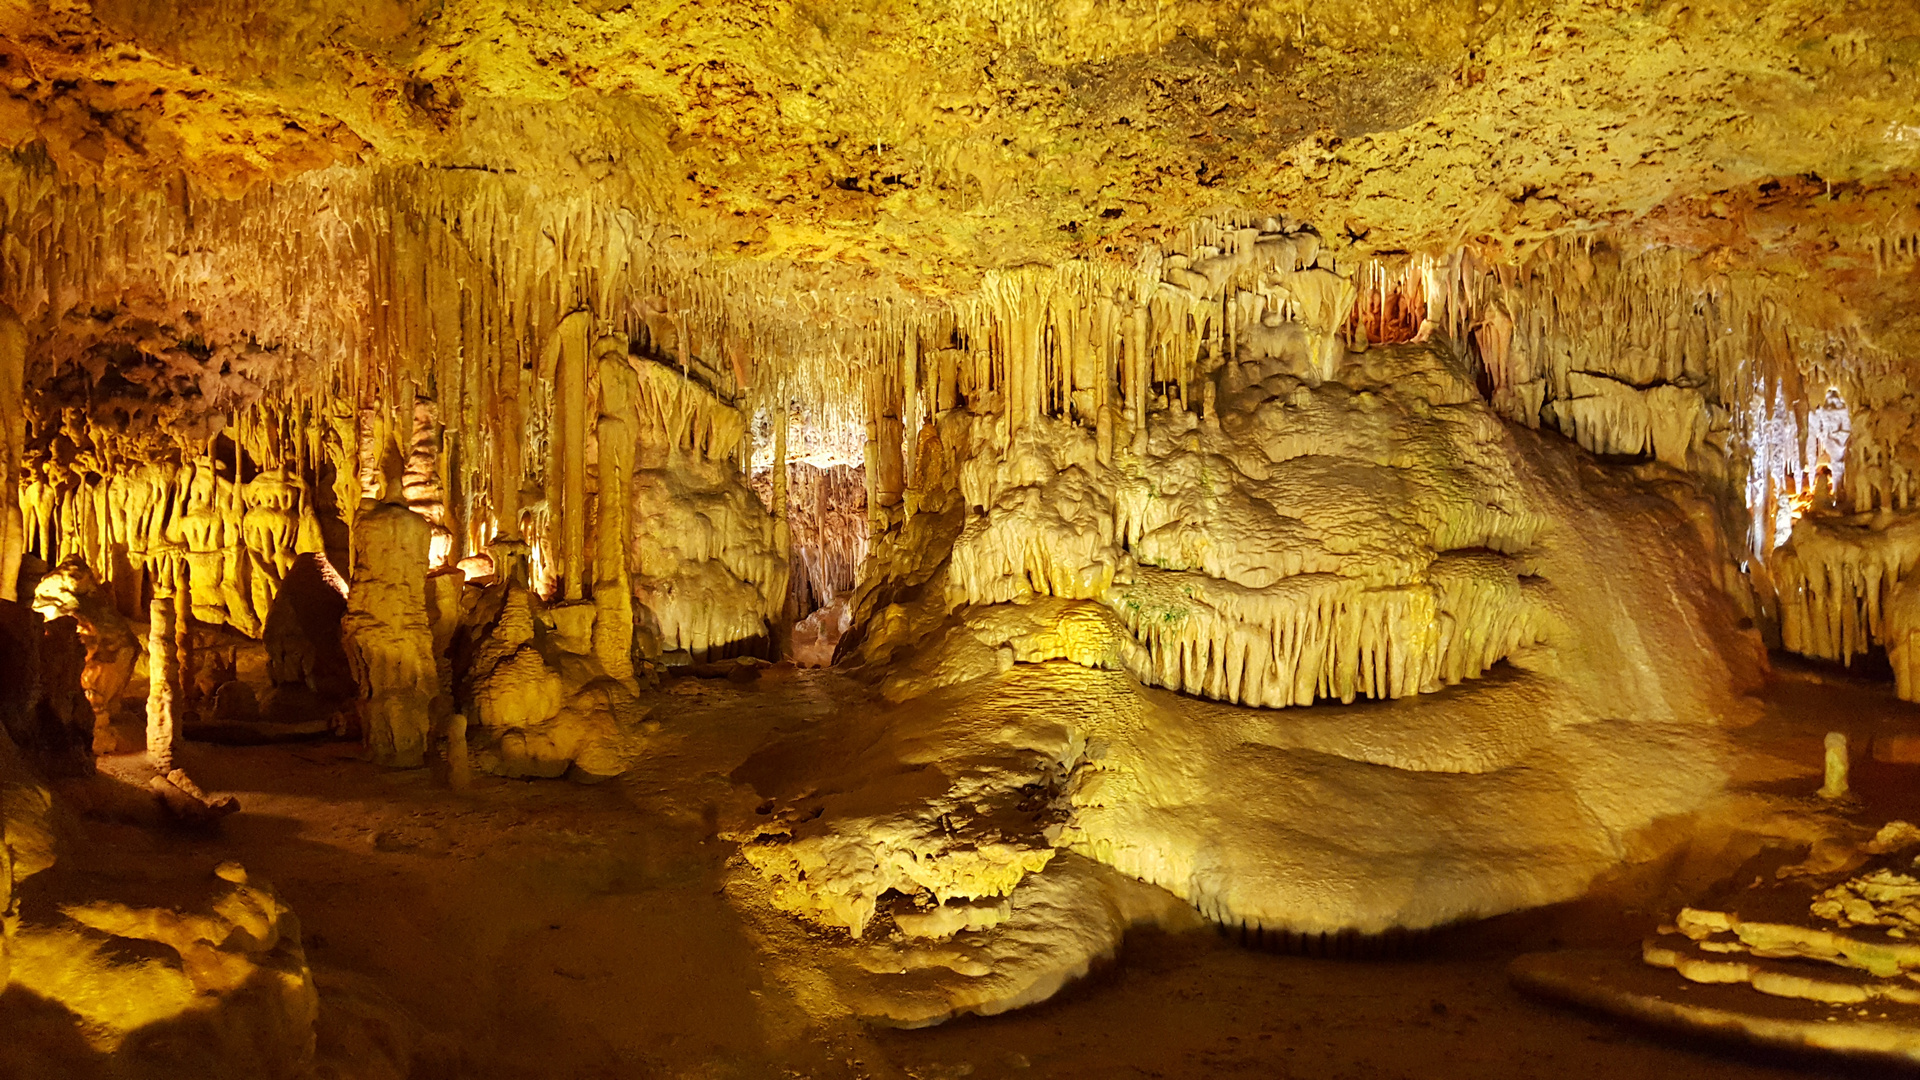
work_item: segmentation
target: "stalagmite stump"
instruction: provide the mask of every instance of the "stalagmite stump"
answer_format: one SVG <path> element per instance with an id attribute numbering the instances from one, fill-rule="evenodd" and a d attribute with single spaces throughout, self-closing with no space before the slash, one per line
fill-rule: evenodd
<path id="1" fill-rule="evenodd" d="M 1839 732 L 1829 732 L 1824 739 L 1824 783 L 1818 793 L 1823 799 L 1838 800 L 1847 798 L 1849 794 L 1849 751 L 1847 735 Z"/>
<path id="2" fill-rule="evenodd" d="M 455 713 L 449 717 L 446 726 L 446 739 L 445 750 L 448 786 L 456 791 L 463 791 L 471 786 L 471 766 L 467 736 L 468 719 L 462 714 Z"/>

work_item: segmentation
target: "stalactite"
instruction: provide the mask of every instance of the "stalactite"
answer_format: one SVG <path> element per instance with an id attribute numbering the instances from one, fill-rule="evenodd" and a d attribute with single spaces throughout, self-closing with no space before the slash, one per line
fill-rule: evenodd
<path id="1" fill-rule="evenodd" d="M 1779 550 L 1773 565 L 1779 599 L 1782 642 L 1790 650 L 1810 656 L 1847 662 L 1878 644 L 1890 645 L 1902 639 L 1898 627 L 1890 626 L 1889 611 L 1911 608 L 1894 603 L 1902 584 L 1913 579 L 1920 564 L 1920 514 L 1881 512 L 1838 519 L 1803 519 L 1794 525 L 1791 540 Z"/>
<path id="2" fill-rule="evenodd" d="M 316 550 L 351 536 L 361 494 L 353 479 L 424 400 L 436 414 L 411 445 L 438 496 L 415 505 L 446 533 L 434 561 L 448 565 L 500 542 L 527 544 L 538 588 L 581 598 L 604 577 L 586 549 L 594 513 L 585 488 L 587 334 L 624 334 L 638 365 L 635 434 L 742 474 L 763 467 L 751 427 L 775 395 L 809 429 L 863 446 L 870 533 L 897 530 L 920 502 L 911 451 L 930 420 L 963 407 L 1018 432 L 1058 421 L 1091 432 L 1093 466 L 1137 469 L 1162 426 L 1213 425 L 1229 407 L 1231 369 L 1245 358 L 1301 358 L 1300 375 L 1324 382 L 1362 344 L 1446 340 L 1472 358 L 1496 410 L 1512 421 L 1554 427 L 1601 455 L 1650 459 L 1703 476 L 1749 505 L 1754 556 L 1764 560 L 1826 482 L 1836 510 L 1910 507 L 1920 484 L 1903 382 L 1855 333 L 1796 326 L 1759 276 L 1704 270 L 1679 249 L 1631 250 L 1591 236 L 1547 242 L 1518 258 L 1477 248 L 1353 263 L 1299 223 L 1235 213 L 1204 221 L 1125 262 L 1094 260 L 992 271 L 964 298 L 928 298 L 871 283 L 844 289 L 831 271 L 714 259 L 679 242 L 647 213 L 580 193 L 541 195 L 514 175 L 400 166 L 324 170 L 224 201 L 193 191 L 127 193 L 69 184 L 28 153 L 0 163 L 0 300 L 17 311 L 35 347 L 35 372 L 80 371 L 130 343 L 159 368 L 196 382 L 195 411 L 135 418 L 173 432 L 177 452 L 77 438 L 83 463 L 56 463 L 34 446 L 88 420 L 44 415 L 21 451 L 20 532 L 42 558 L 80 552 L 122 595 L 137 598 L 152 535 L 168 535 L 187 550 L 193 618 L 256 634 L 292 550 Z M 1829 384 L 1853 419 L 1844 439 L 1816 439 Z M 1884 266 L 1912 259 L 1897 243 L 1876 255 Z"/>
<path id="3" fill-rule="evenodd" d="M 1920 701 L 1920 577 L 1909 575 L 1898 585 L 1888 591 L 1888 597 L 1882 609 L 1883 623 L 1883 638 L 1894 674 L 1897 696 L 1908 701 Z"/>

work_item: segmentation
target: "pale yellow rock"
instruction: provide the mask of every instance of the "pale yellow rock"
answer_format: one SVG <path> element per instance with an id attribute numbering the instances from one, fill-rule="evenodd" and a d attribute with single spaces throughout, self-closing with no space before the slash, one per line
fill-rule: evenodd
<path id="1" fill-rule="evenodd" d="M 592 652 L 609 677 L 619 680 L 632 679 L 633 603 L 628 566 L 629 538 L 632 534 L 630 493 L 634 456 L 636 399 L 639 393 L 638 380 L 627 359 L 628 343 L 624 337 L 606 336 L 595 344 L 596 372 L 600 403 L 597 433 L 599 485 L 595 501 L 595 535 L 593 601 L 597 612 L 593 632 Z"/>
<path id="2" fill-rule="evenodd" d="M 76 557 L 70 557 L 40 581 L 35 589 L 33 607 L 47 618 L 66 616 L 76 619 L 88 653 L 81 684 L 96 718 L 96 752 L 112 749 L 109 722 L 115 705 L 129 686 L 140 659 L 141 647 L 129 624 L 114 605 L 114 600 L 89 567 Z"/>
<path id="3" fill-rule="evenodd" d="M 1850 759 L 1848 737 L 1842 732 L 1828 732 L 1824 739 L 1824 759 L 1823 763 L 1824 781 L 1817 794 L 1825 800 L 1844 800 L 1850 795 L 1849 778 Z"/>
<path id="4" fill-rule="evenodd" d="M 1896 693 L 1904 700 L 1920 702 L 1920 578 L 1909 576 L 1893 589 L 1887 601 L 1884 637 L 1889 661 L 1895 676 Z"/>
<path id="5" fill-rule="evenodd" d="M 20 559 L 27 549 L 26 523 L 21 510 L 20 491 L 13 479 L 21 472 L 24 443 L 24 381 L 27 344 L 25 330 L 16 314 L 0 304 L 0 476 L 7 480 L 0 484 L 0 598 L 15 599 Z"/>
<path id="6" fill-rule="evenodd" d="M 23 928 L 16 945 L 14 978 L 30 991 L 75 1012 L 82 1020 L 84 1035 L 95 1050 L 111 1054 L 129 1034 L 152 1025 L 191 1019 L 198 1014 L 220 1015 L 210 1029 L 214 1043 L 202 1049 L 221 1058 L 250 1056 L 260 1076 L 295 1076 L 310 1063 L 314 1052 L 318 999 L 300 940 L 300 922 L 264 882 L 253 881 L 237 863 L 223 863 L 216 872 L 225 884 L 204 910 L 139 907 L 113 902 L 76 903 L 62 907 L 65 922 Z M 122 940 L 152 942 L 172 952 L 172 957 L 129 960 Z"/>
<path id="7" fill-rule="evenodd" d="M 367 501 L 362 505 L 354 525 L 355 564 L 342 631 L 360 692 L 359 713 L 364 741 L 373 760 L 394 767 L 418 767 L 424 763 L 431 727 L 430 704 L 441 683 L 427 607 L 426 580 L 430 526 L 402 503 Z"/>
<path id="8" fill-rule="evenodd" d="M 149 761 L 158 771 L 171 769 L 180 726 L 183 694 L 177 638 L 183 596 L 157 592 L 149 604 L 149 618 L 147 663 L 149 682 L 146 705 L 146 751 Z"/>

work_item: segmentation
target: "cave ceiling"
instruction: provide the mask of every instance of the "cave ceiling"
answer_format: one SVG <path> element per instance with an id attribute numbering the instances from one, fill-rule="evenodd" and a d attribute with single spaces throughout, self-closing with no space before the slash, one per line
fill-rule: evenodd
<path id="1" fill-rule="evenodd" d="M 407 164 L 521 175 L 551 191 L 590 187 L 733 257 L 846 266 L 932 293 L 963 287 L 978 269 L 1133 252 L 1202 216 L 1222 211 L 1290 216 L 1365 252 L 1437 251 L 1476 241 L 1525 248 L 1550 235 L 1636 225 L 1688 246 L 1808 259 L 1807 247 L 1845 247 L 1845 234 L 1920 232 L 1910 180 L 1920 161 L 1920 9 L 1909 3 L 1405 3 L 1186 2 L 877 0 L 865 4 L 450 0 L 444 3 L 50 1 L 0 7 L 3 133 L 16 146 L 39 142 L 65 175 L 145 188 L 181 181 L 224 196 L 333 164 Z M 1768 216 L 1790 202 L 1790 227 Z"/>

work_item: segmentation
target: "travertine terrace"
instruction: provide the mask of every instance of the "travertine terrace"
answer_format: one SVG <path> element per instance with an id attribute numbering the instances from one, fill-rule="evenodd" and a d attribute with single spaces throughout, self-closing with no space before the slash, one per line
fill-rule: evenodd
<path id="1" fill-rule="evenodd" d="M 1920 7 L 1910 2 L 1410 0 L 725 0 L 20 0 L 0 6 L 0 1077 L 276 1078 L 1274 1075 L 1781 1075 L 1842 1055 L 1920 1065 L 1920 466 Z"/>

